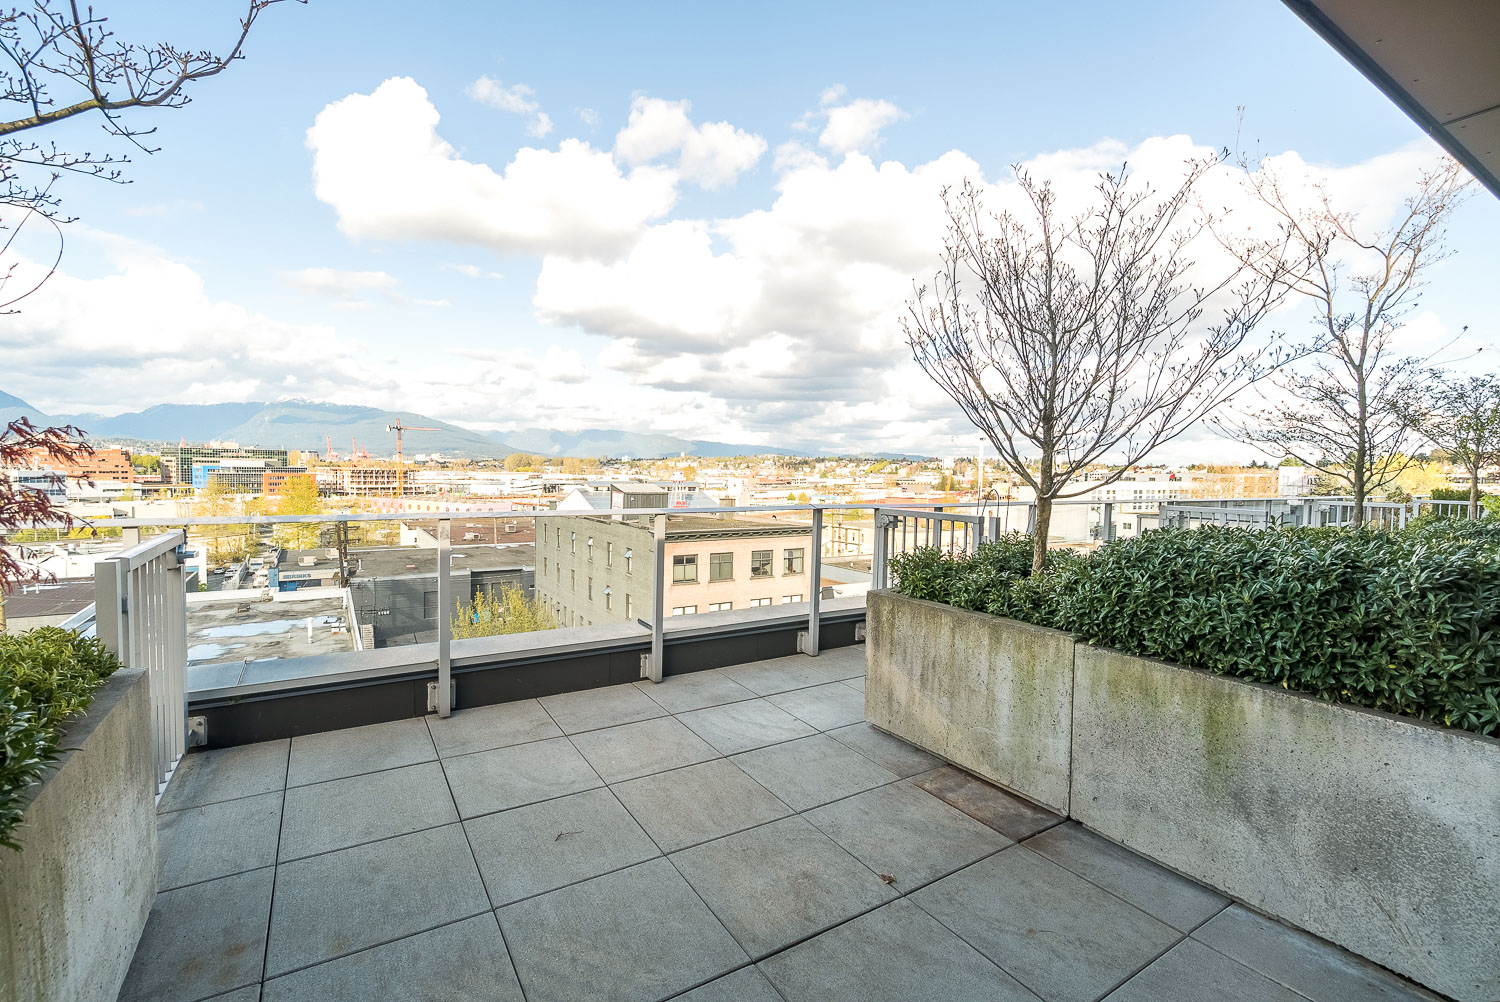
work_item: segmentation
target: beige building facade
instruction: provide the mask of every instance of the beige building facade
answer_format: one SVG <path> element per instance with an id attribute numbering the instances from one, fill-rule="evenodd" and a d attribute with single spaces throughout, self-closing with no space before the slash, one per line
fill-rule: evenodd
<path id="1" fill-rule="evenodd" d="M 779 524 L 730 516 L 688 515 L 670 517 L 665 547 L 664 610 L 669 617 L 807 602 L 811 589 L 812 533 L 808 524 Z M 536 552 L 536 593 L 563 627 L 638 620 L 651 621 L 655 568 L 654 539 L 649 519 L 624 515 L 582 515 L 541 519 Z"/>

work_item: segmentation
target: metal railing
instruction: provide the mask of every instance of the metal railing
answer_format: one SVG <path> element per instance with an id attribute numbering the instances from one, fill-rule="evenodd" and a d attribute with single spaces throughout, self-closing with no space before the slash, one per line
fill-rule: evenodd
<path id="1" fill-rule="evenodd" d="M 648 533 L 637 546 L 654 557 L 654 571 L 640 582 L 651 588 L 634 610 L 617 608 L 613 618 L 650 631 L 649 647 L 641 658 L 641 678 L 662 680 L 665 637 L 673 588 L 668 551 L 669 525 L 674 516 L 752 515 L 781 530 L 794 525 L 812 538 L 797 603 L 763 611 L 784 623 L 789 612 L 806 619 L 797 647 L 809 656 L 819 654 L 825 579 L 843 585 L 840 594 L 890 586 L 889 561 L 895 555 L 931 545 L 953 554 L 971 553 L 986 540 L 1034 526 L 1035 508 L 1031 502 L 883 505 L 853 503 L 642 510 L 638 508 L 530 512 L 484 511 L 152 518 L 97 520 L 96 525 L 121 527 L 128 549 L 99 561 L 96 572 L 96 633 L 126 664 L 149 669 L 158 783 L 164 783 L 187 744 L 185 675 L 189 649 L 183 559 L 188 527 L 242 525 L 254 527 L 329 522 L 342 537 L 357 523 L 437 522 L 437 531 L 419 548 L 436 549 L 435 646 L 412 648 L 413 660 L 401 664 L 433 671 L 431 709 L 444 717 L 452 712 L 452 608 L 471 596 L 455 595 L 451 571 L 468 542 L 454 543 L 453 522 L 532 520 L 536 539 L 531 571 L 540 578 L 544 556 L 555 554 L 539 527 L 554 519 L 582 518 L 634 522 Z M 1339 498 L 1189 500 L 1128 498 L 1109 501 L 1074 499 L 1057 502 L 1052 527 L 1066 545 L 1088 545 L 1162 525 L 1238 524 L 1257 528 L 1275 524 L 1338 524 L 1352 515 L 1352 503 Z M 1393 527 L 1430 508 L 1462 510 L 1465 503 L 1418 500 L 1406 505 L 1371 501 L 1365 509 L 1371 520 Z M 318 668 L 299 675 L 295 656 L 267 679 L 256 679 L 253 687 L 304 682 L 312 675 L 332 671 L 344 682 L 362 677 L 345 657 L 337 669 Z M 252 681 L 247 675 L 240 683 L 213 684 L 211 691 L 230 696 Z M 387 655 L 371 673 L 392 670 L 397 659 Z M 692 625 L 712 630 L 717 620 L 695 617 Z M 142 530 L 168 530 L 141 543 Z"/>
<path id="2" fill-rule="evenodd" d="M 187 737 L 186 654 L 186 599 L 182 558 L 186 532 L 179 530 L 163 534 L 95 563 L 95 627 L 97 637 L 128 667 L 144 669 L 148 672 L 155 779 L 159 796 L 185 750 Z"/>

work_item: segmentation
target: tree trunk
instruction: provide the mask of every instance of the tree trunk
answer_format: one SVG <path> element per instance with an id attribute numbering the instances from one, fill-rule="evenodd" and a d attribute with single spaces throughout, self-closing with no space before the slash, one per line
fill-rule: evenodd
<path id="1" fill-rule="evenodd" d="M 1367 496 L 1366 483 L 1363 477 L 1356 476 L 1353 485 L 1353 491 L 1354 507 L 1350 525 L 1354 528 L 1361 528 L 1364 523 L 1364 510 L 1365 500 Z"/>
<path id="2" fill-rule="evenodd" d="M 1042 569 L 1045 561 L 1053 503 L 1050 498 L 1044 499 L 1039 496 L 1036 502 L 1036 516 L 1033 528 L 1033 554 L 1032 573 L 1039 573 Z"/>
<path id="3" fill-rule="evenodd" d="M 1470 520 L 1477 520 L 1479 516 L 1479 500 L 1480 492 L 1478 484 L 1479 468 L 1477 463 L 1468 469 L 1471 477 L 1468 512 Z"/>

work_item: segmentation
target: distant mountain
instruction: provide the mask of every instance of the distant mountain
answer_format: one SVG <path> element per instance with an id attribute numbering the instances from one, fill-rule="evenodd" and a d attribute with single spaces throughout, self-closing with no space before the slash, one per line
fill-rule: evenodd
<path id="1" fill-rule="evenodd" d="M 640 433 L 617 430 L 592 430 L 570 433 L 537 428 L 530 428 L 512 432 L 491 432 L 491 438 L 502 438 L 517 450 L 548 456 L 660 458 L 684 455 L 699 457 L 724 457 L 766 455 L 795 456 L 804 454 L 792 449 L 685 439 L 663 434 Z"/>
<path id="2" fill-rule="evenodd" d="M 357 438 L 362 446 L 378 457 L 395 455 L 395 436 L 385 428 L 399 418 L 403 425 L 440 429 L 436 431 L 413 431 L 405 435 L 403 449 L 408 456 L 436 452 L 449 456 L 469 458 L 500 458 L 517 450 L 503 441 L 413 412 L 387 411 L 376 408 L 297 401 L 265 405 L 242 422 L 213 436 L 264 447 L 293 448 L 322 453 L 326 450 L 325 435 L 341 455 L 347 455 L 353 438 Z"/>
<path id="3" fill-rule="evenodd" d="M 416 413 L 300 400 L 206 404 L 161 404 L 136 412 L 107 417 L 95 414 L 47 415 L 20 398 L 0 391 L 0 424 L 24 415 L 39 423 L 78 425 L 91 440 L 117 442 L 138 449 L 179 442 L 235 441 L 244 446 L 326 452 L 328 438 L 339 455 L 348 456 L 353 437 L 374 456 L 394 456 L 394 435 L 384 429 L 399 417 L 403 425 L 435 428 L 439 431 L 413 431 L 403 440 L 406 455 L 438 453 L 458 458 L 500 458 L 518 451 L 550 456 L 660 458 L 682 455 L 704 457 L 832 455 L 818 450 L 691 440 L 669 435 L 618 430 L 588 430 L 572 433 L 538 428 L 483 434 Z M 881 452 L 860 455 L 878 459 L 921 458 L 911 454 Z"/>
<path id="4" fill-rule="evenodd" d="M 546 456 L 664 458 L 685 455 L 695 457 L 733 457 L 770 455 L 796 457 L 830 455 L 838 454 L 810 448 L 786 448 L 686 439 L 662 434 L 630 432 L 621 430 L 588 430 L 570 433 L 538 428 L 528 428 L 515 431 L 489 433 L 492 438 L 502 438 L 517 450 Z M 923 458 L 917 453 L 859 453 L 861 457 L 896 460 Z"/>

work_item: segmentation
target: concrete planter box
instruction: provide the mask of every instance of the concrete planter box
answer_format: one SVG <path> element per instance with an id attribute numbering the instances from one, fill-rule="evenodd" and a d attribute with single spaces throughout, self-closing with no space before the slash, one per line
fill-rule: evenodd
<path id="1" fill-rule="evenodd" d="M 1034 627 L 883 592 L 869 596 L 867 716 L 872 723 L 1040 803 L 1063 811 L 1105 837 L 1463 1002 L 1500 999 L 1500 741 L 1105 649 Z M 1015 682 L 976 683 L 985 656 L 994 658 L 996 677 L 1052 686 L 1049 694 L 1026 693 L 1022 712 L 999 714 L 987 705 Z M 1060 732 L 1020 734 L 1018 728 L 1048 726 L 1028 706 L 1067 706 Z M 1032 656 L 1038 632 L 1059 639 Z M 1059 801 L 1054 780 L 1060 770 L 1066 777 L 1067 797 Z M 1036 770 L 1038 748 L 1047 748 L 1048 769 Z M 977 726 L 992 733 L 951 734 Z"/>
<path id="2" fill-rule="evenodd" d="M 70 725 L 61 744 L 71 749 L 36 790 L 17 834 L 23 851 L 0 849 L 0 998 L 26 1002 L 114 1002 L 152 905 L 156 887 L 157 847 L 148 685 L 144 669 L 117 671 L 97 695 L 88 712 Z"/>

